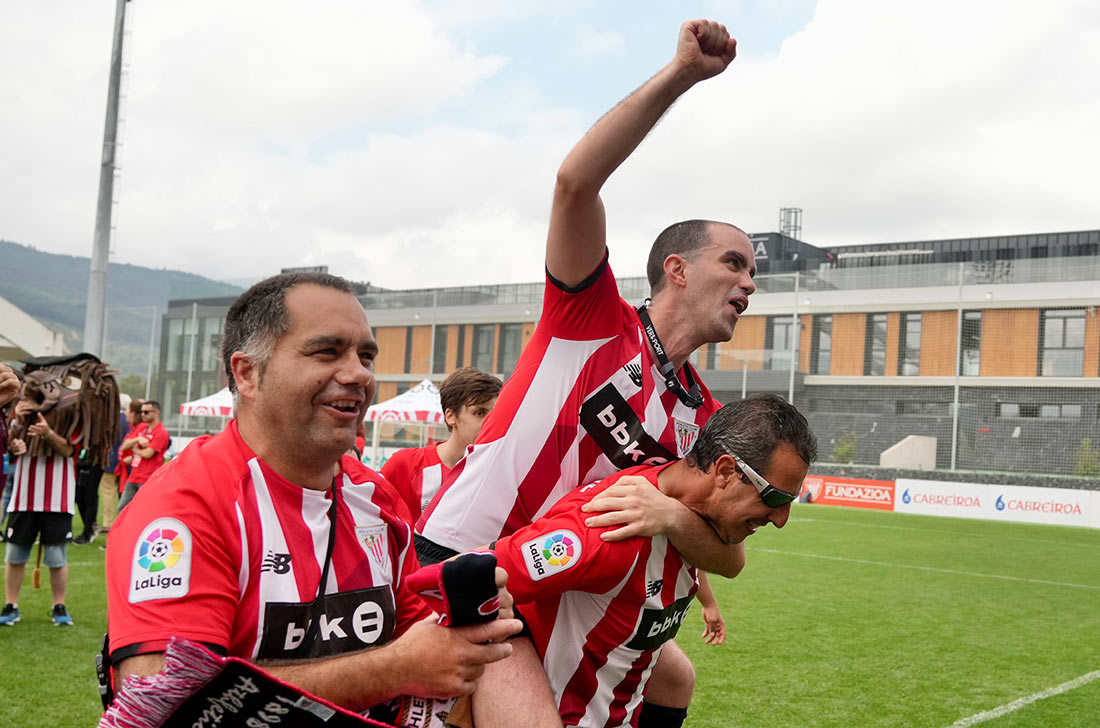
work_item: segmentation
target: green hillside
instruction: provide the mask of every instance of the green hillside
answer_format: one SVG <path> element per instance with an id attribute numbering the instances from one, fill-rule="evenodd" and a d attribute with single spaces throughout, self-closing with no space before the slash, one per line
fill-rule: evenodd
<path id="1" fill-rule="evenodd" d="M 194 297 L 231 296 L 241 292 L 242 288 L 181 271 L 149 268 L 127 264 L 108 263 L 108 343 L 106 355 L 113 365 L 128 373 L 146 374 L 152 305 L 158 308 L 157 319 L 164 312 L 170 299 Z M 48 253 L 17 243 L 0 240 L 0 295 L 55 330 L 63 332 L 70 351 L 77 351 L 81 344 L 90 267 L 90 258 Z"/>

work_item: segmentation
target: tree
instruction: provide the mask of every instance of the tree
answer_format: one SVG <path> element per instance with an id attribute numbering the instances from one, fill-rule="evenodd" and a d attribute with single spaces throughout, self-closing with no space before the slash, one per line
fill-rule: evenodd
<path id="1" fill-rule="evenodd" d="M 1080 445 L 1076 452 L 1077 461 L 1075 471 L 1075 475 L 1086 477 L 1095 477 L 1100 476 L 1100 451 L 1092 448 L 1091 442 L 1091 438 L 1082 438 Z"/>
<path id="2" fill-rule="evenodd" d="M 849 432 L 844 432 L 837 440 L 835 445 L 833 458 L 835 463 L 851 463 L 856 459 L 858 441 L 855 433 Z"/>
<path id="3" fill-rule="evenodd" d="M 145 378 L 138 374 L 128 374 L 118 380 L 119 391 L 129 395 L 135 399 L 143 399 L 146 395 L 146 385 Z"/>

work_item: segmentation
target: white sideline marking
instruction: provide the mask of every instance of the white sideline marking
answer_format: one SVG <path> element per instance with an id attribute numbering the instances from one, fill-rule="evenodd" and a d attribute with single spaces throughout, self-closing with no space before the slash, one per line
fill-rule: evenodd
<path id="1" fill-rule="evenodd" d="M 1089 544 L 1081 542 L 1031 538 L 1016 536 L 1006 536 L 1001 534 L 972 532 L 960 530 L 934 529 L 901 526 L 814 518 L 803 518 L 790 517 L 787 522 L 812 522 L 856 526 L 894 530 L 913 531 L 929 533 L 941 533 L 971 537 L 994 538 L 1000 540 L 1006 540 L 1021 541 L 1031 543 L 1043 543 L 1064 546 L 1078 546 L 1095 548 L 1095 544 Z M 1037 525 L 1035 524 L 1019 524 L 1023 525 Z"/>
<path id="2" fill-rule="evenodd" d="M 1100 585 L 1079 584 L 984 573 L 957 570 L 926 566 L 867 560 L 817 554 L 784 551 L 757 547 L 753 547 L 749 551 L 789 555 L 871 565 L 904 568 L 942 573 L 990 578 L 1049 585 L 1064 586 L 1094 590 L 1100 590 Z"/>
<path id="3" fill-rule="evenodd" d="M 1037 701 L 1067 692 L 1100 678 L 1100 670 L 1096 670 L 1059 685 L 1016 700 L 1010 703 L 958 720 L 947 728 L 967 728 L 976 724 L 997 718 Z"/>

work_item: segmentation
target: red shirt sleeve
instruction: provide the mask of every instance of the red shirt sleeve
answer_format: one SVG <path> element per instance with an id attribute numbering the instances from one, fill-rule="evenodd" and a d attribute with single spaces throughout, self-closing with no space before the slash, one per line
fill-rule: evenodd
<path id="1" fill-rule="evenodd" d="M 191 486 L 195 482 L 209 482 L 207 472 L 179 461 L 150 487 L 157 488 L 156 497 L 138 497 L 119 516 L 109 535 L 106 562 L 110 648 L 112 654 L 123 647 L 136 647 L 136 653 L 163 651 L 171 637 L 189 638 L 228 649 L 239 596 L 238 571 L 242 555 L 231 499 Z"/>
<path id="2" fill-rule="evenodd" d="M 149 446 L 159 454 L 164 454 L 168 448 L 170 441 L 170 436 L 166 428 L 162 425 L 155 428 L 151 433 Z"/>
<path id="3" fill-rule="evenodd" d="M 598 492 L 595 488 L 593 492 L 572 491 L 556 504 L 540 519 L 497 541 L 494 547 L 499 565 L 509 573 L 507 586 L 517 604 L 529 603 L 569 591 L 605 592 L 627 573 L 638 551 L 636 538 L 607 543 L 599 537 L 606 528 L 589 528 L 583 524 L 588 515 L 580 511 L 580 507 Z"/>
<path id="4" fill-rule="evenodd" d="M 587 340 L 604 336 L 612 336 L 620 332 L 622 327 L 622 300 L 606 254 L 604 259 L 588 279 L 574 289 L 565 288 L 548 274 L 544 292 L 543 311 L 535 332 L 565 340 Z"/>

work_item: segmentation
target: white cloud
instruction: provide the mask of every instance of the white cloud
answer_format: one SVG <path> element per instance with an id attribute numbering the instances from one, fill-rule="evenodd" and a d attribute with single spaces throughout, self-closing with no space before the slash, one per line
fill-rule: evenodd
<path id="1" fill-rule="evenodd" d="M 587 87 L 591 74 L 574 65 L 556 71 L 562 83 L 576 85 L 578 99 L 602 98 L 601 109 L 554 105 L 521 71 L 541 59 L 517 55 L 517 32 L 550 32 L 546 27 L 521 27 L 531 3 L 503 12 L 493 0 L 475 3 L 197 2 L 128 4 L 134 18 L 114 261 L 187 269 L 222 279 L 265 274 L 284 266 L 327 263 L 337 272 L 393 288 L 538 280 L 555 169 L 588 123 L 631 89 Z M 679 103 L 605 189 L 613 263 L 618 273 L 641 275 L 649 242 L 668 222 L 688 216 L 728 219 L 752 231 L 775 230 L 779 206 L 804 207 L 804 238 L 818 245 L 1094 228 L 1100 97 L 1094 77 L 1100 61 L 1100 16 L 1086 1 L 955 3 L 933 0 L 915 6 L 842 0 L 822 0 L 811 24 L 787 39 L 778 55 L 753 55 L 751 38 L 742 38 L 742 56 L 727 73 L 694 89 Z M 5 4 L 0 10 L 0 160 L 0 237 L 60 252 L 90 254 L 112 9 L 74 0 L 43 5 Z M 563 44 L 611 53 L 622 43 L 672 48 L 675 26 L 655 38 L 641 21 L 604 34 L 579 29 L 608 26 L 582 1 L 553 23 Z M 507 25 L 506 52 L 488 41 L 496 24 Z M 502 103 L 497 78 L 506 72 L 509 96 Z M 468 32 L 490 28 L 475 44 Z"/>
<path id="2" fill-rule="evenodd" d="M 626 40 L 622 34 L 614 31 L 606 30 L 597 30 L 587 26 L 581 26 L 574 31 L 574 42 L 573 49 L 574 53 L 579 59 L 592 60 L 622 52 L 626 47 Z"/>

